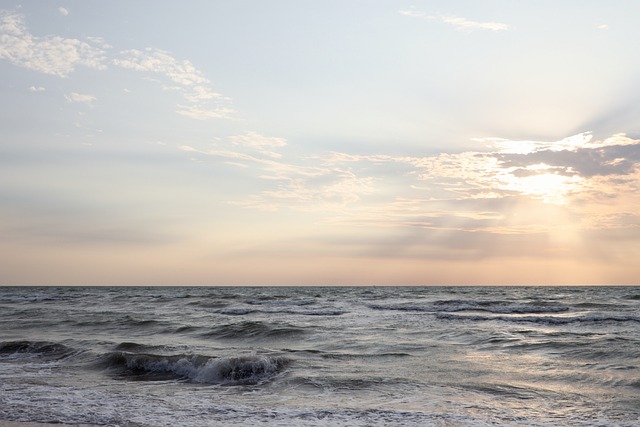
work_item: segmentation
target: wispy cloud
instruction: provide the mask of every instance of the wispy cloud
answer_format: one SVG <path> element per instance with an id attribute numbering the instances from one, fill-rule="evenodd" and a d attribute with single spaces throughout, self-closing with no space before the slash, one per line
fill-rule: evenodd
<path id="1" fill-rule="evenodd" d="M 30 92 L 43 92 L 47 90 L 44 87 L 40 86 L 30 86 L 29 89 Z"/>
<path id="2" fill-rule="evenodd" d="M 121 52 L 118 58 L 114 59 L 113 63 L 120 67 L 146 73 L 157 74 L 166 78 L 173 86 L 164 86 L 168 88 L 179 90 L 190 105 L 179 105 L 176 111 L 177 113 L 194 119 L 201 120 L 227 118 L 235 111 L 228 107 L 230 99 L 215 91 L 211 87 L 211 82 L 204 76 L 203 72 L 198 69 L 188 60 L 178 60 L 168 52 L 160 49 L 148 48 L 144 50 L 132 49 Z"/>
<path id="3" fill-rule="evenodd" d="M 218 107 L 208 108 L 204 108 L 194 105 L 185 106 L 183 105 L 178 105 L 176 111 L 179 114 L 197 120 L 220 119 L 228 118 L 236 111 L 230 108 Z"/>
<path id="4" fill-rule="evenodd" d="M 91 105 L 93 101 L 97 100 L 95 99 L 97 98 L 93 95 L 87 94 L 82 94 L 74 92 L 64 96 L 68 103 L 69 102 L 80 103 Z"/>
<path id="5" fill-rule="evenodd" d="M 75 70 L 78 65 L 100 70 L 106 68 L 106 52 L 103 45 L 99 44 L 92 40 L 83 41 L 76 39 L 52 35 L 41 37 L 31 34 L 27 29 L 22 15 L 5 11 L 0 11 L 0 58 L 7 60 L 13 64 L 24 68 L 61 77 L 66 77 Z"/>
<path id="6" fill-rule="evenodd" d="M 471 240 L 478 238 L 478 246 L 491 235 L 537 235 L 541 233 L 566 234 L 571 227 L 591 228 L 601 224 L 614 227 L 640 227 L 637 216 L 607 216 L 605 220 L 593 221 L 585 206 L 607 205 L 617 198 L 635 194 L 639 191 L 640 141 L 618 134 L 596 142 L 590 133 L 580 134 L 557 141 L 516 141 L 489 139 L 485 150 L 438 154 L 433 156 L 397 156 L 385 154 L 363 155 L 335 152 L 307 158 L 293 158 L 285 155 L 273 156 L 271 151 L 285 146 L 286 141 L 251 132 L 247 134 L 231 137 L 216 150 L 201 150 L 191 147 L 182 148 L 196 155 L 213 157 L 255 169 L 255 178 L 271 182 L 270 188 L 235 200 L 233 204 L 255 209 L 272 210 L 292 209 L 302 211 L 323 212 L 325 222 L 361 227 L 427 229 L 442 232 L 472 233 Z M 508 214 L 513 211 L 518 212 L 517 218 Z"/>
<path id="7" fill-rule="evenodd" d="M 196 69 L 190 61 L 186 60 L 179 61 L 167 52 L 159 49 L 148 48 L 143 51 L 134 49 L 121 52 L 120 57 L 112 61 L 118 66 L 139 71 L 143 71 L 162 74 L 168 77 L 175 83 L 182 86 L 192 86 L 198 84 L 205 84 L 210 82 Z"/>
<path id="8" fill-rule="evenodd" d="M 478 30 L 501 31 L 509 30 L 510 26 L 504 23 L 494 22 L 482 22 L 470 20 L 460 17 L 450 15 L 446 16 L 441 16 L 439 17 L 443 22 L 454 26 L 456 29 L 466 31 Z"/>
<path id="9" fill-rule="evenodd" d="M 24 16 L 16 12 L 0 11 L 0 59 L 4 59 L 15 65 L 35 71 L 67 78 L 79 65 L 99 70 L 105 69 L 109 63 L 118 67 L 157 76 L 157 81 L 165 88 L 179 91 L 184 99 L 186 105 L 177 105 L 176 113 L 199 120 L 228 118 L 236 112 L 229 106 L 231 99 L 213 90 L 210 81 L 189 60 L 176 58 L 167 51 L 153 48 L 125 50 L 114 56 L 111 52 L 112 47 L 102 37 L 86 37 L 84 41 L 53 35 L 41 37 L 35 36 L 26 28 Z M 64 16 L 68 15 L 68 10 L 62 7 L 57 10 Z M 75 102 L 91 102 L 78 100 L 69 95 L 68 100 Z"/>
<path id="10" fill-rule="evenodd" d="M 280 158 L 281 154 L 274 151 L 274 149 L 286 146 L 287 142 L 285 138 L 271 137 L 267 137 L 253 131 L 249 131 L 242 135 L 232 136 L 228 139 L 235 145 L 250 148 L 257 151 L 262 154 L 274 158 Z"/>
<path id="11" fill-rule="evenodd" d="M 256 178 L 273 183 L 273 187 L 258 194 L 251 195 L 244 199 L 232 201 L 231 204 L 262 210 L 271 211 L 288 208 L 303 211 L 332 211 L 356 201 L 373 190 L 373 178 L 359 175 L 350 170 L 326 164 L 318 166 L 316 160 L 309 163 L 305 161 L 296 162 L 281 160 L 282 155 L 274 150 L 287 146 L 286 138 L 270 137 L 252 131 L 241 135 L 229 136 L 220 149 L 202 150 L 189 146 L 179 147 L 184 151 L 195 154 L 215 157 L 225 159 L 225 163 L 232 164 L 245 168 L 253 166 L 256 170 Z"/>
<path id="12" fill-rule="evenodd" d="M 399 14 L 410 17 L 419 18 L 428 18 L 429 16 L 425 13 L 417 10 L 413 8 L 409 8 L 407 9 L 402 9 L 398 11 Z"/>
<path id="13" fill-rule="evenodd" d="M 68 16 L 70 14 L 69 10 L 64 7 L 59 7 L 58 9 L 59 13 L 63 16 Z"/>
<path id="14" fill-rule="evenodd" d="M 509 30 L 511 27 L 507 24 L 498 22 L 476 21 L 461 17 L 452 15 L 431 15 L 413 8 L 401 9 L 398 13 L 404 16 L 429 20 L 439 21 L 452 26 L 461 31 L 487 30 L 492 31 L 502 31 Z"/>

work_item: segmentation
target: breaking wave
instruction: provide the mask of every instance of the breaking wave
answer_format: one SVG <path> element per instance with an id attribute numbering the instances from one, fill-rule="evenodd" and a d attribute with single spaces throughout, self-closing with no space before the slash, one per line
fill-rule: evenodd
<path id="1" fill-rule="evenodd" d="M 45 341 L 11 341 L 7 342 L 0 342 L 0 355 L 13 358 L 35 358 L 43 360 L 59 360 L 68 357 L 77 352 L 77 351 L 62 344 Z"/>
<path id="2" fill-rule="evenodd" d="M 196 355 L 175 355 L 171 356 L 163 355 L 131 353 L 119 351 L 106 354 L 100 362 L 99 366 L 110 371 L 115 377 L 133 380 L 159 381 L 166 380 L 183 380 L 206 384 L 239 385 L 256 384 L 270 379 L 279 373 L 291 362 L 284 357 L 264 356 L 247 356 L 216 358 Z"/>

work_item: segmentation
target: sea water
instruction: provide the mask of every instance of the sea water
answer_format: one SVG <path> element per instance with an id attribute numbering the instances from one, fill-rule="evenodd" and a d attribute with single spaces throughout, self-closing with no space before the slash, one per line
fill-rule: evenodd
<path id="1" fill-rule="evenodd" d="M 640 425 L 640 287 L 69 287 L 0 287 L 0 419 L 131 427 L 268 425 L 281 426 L 636 426 Z"/>

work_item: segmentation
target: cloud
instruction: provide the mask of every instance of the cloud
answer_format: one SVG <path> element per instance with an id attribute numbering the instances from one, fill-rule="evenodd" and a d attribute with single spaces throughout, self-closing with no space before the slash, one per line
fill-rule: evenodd
<path id="1" fill-rule="evenodd" d="M 187 100 L 194 103 L 216 99 L 227 99 L 222 95 L 213 91 L 207 86 L 195 86 L 190 89 L 190 91 L 184 95 Z"/>
<path id="2" fill-rule="evenodd" d="M 208 109 L 199 107 L 194 105 L 188 106 L 178 105 L 176 111 L 178 114 L 198 120 L 219 119 L 229 118 L 235 111 L 235 110 L 228 108 L 214 108 Z"/>
<path id="3" fill-rule="evenodd" d="M 66 95 L 65 96 L 65 100 L 66 98 L 67 102 L 82 103 L 89 105 L 91 105 L 94 100 L 95 102 L 96 98 L 94 95 L 86 94 L 82 94 L 74 92 L 70 93 L 72 94 Z"/>
<path id="4" fill-rule="evenodd" d="M 265 136 L 253 131 L 229 137 L 227 147 L 211 150 L 202 150 L 189 146 L 180 146 L 181 150 L 193 154 L 222 158 L 227 163 L 235 164 L 239 162 L 243 168 L 252 167 L 257 170 L 255 178 L 272 183 L 271 187 L 258 194 L 254 194 L 242 200 L 234 200 L 232 204 L 260 210 L 271 211 L 287 208 L 302 211 L 331 211 L 355 202 L 373 190 L 373 177 L 361 176 L 347 168 L 333 167 L 329 165 L 318 165 L 314 158 L 311 165 L 295 162 L 281 160 L 282 155 L 273 150 L 287 146 L 286 138 Z"/>
<path id="5" fill-rule="evenodd" d="M 568 149 L 561 150 L 545 148 L 526 153 L 500 153 L 496 154 L 503 168 L 513 168 L 517 170 L 526 169 L 531 170 L 536 165 L 548 165 L 548 169 L 552 169 L 554 174 L 570 176 L 577 176 L 589 178 L 596 176 L 619 175 L 628 175 L 634 172 L 640 161 L 640 141 L 631 139 L 619 134 L 595 143 L 586 143 L 581 147 L 572 147 Z"/>
<path id="6" fill-rule="evenodd" d="M 273 149 L 283 147 L 287 145 L 287 142 L 285 138 L 271 137 L 267 137 L 253 131 L 249 131 L 242 135 L 232 136 L 228 139 L 235 145 L 253 149 L 264 155 L 274 158 L 278 158 L 282 156 L 278 153 L 273 151 Z"/>
<path id="7" fill-rule="evenodd" d="M 84 66 L 89 68 L 101 70 L 106 68 L 106 53 L 102 45 L 98 44 L 93 40 L 81 41 L 81 40 L 50 35 L 42 37 L 35 36 L 26 29 L 23 16 L 18 14 L 0 10 L 0 58 L 4 59 L 17 66 L 36 71 L 61 77 L 66 77 L 75 70 L 76 66 Z"/>
<path id="8" fill-rule="evenodd" d="M 410 9 L 402 9 L 398 11 L 398 13 L 404 16 L 419 18 L 427 18 L 428 16 L 423 12 L 418 11 L 413 8 L 408 8 Z"/>
<path id="9" fill-rule="evenodd" d="M 335 152 L 304 158 L 270 155 L 288 142 L 283 139 L 263 136 L 254 131 L 223 140 L 217 149 L 211 150 L 183 147 L 191 154 L 221 159 L 225 163 L 240 163 L 244 169 L 243 177 L 250 173 L 268 187 L 259 192 L 238 197 L 231 204 L 266 211 L 289 210 L 322 213 L 322 222 L 351 228 L 364 227 L 382 230 L 421 230 L 421 245 L 447 246 L 447 236 L 458 236 L 461 242 L 477 242 L 477 248 L 468 255 L 479 256 L 484 242 L 502 242 L 506 247 L 531 239 L 541 252 L 558 253 L 559 249 L 547 243 L 575 233 L 577 229 L 635 227 L 637 217 L 608 214 L 598 221 L 591 219 L 591 213 L 610 205 L 628 206 L 640 202 L 635 194 L 640 193 L 640 142 L 619 133 L 603 140 L 595 140 L 589 132 L 554 141 L 511 141 L 503 139 L 484 139 L 486 150 L 439 154 L 431 156 L 396 156 L 388 154 L 361 155 Z M 497 250 L 494 254 L 507 255 L 513 249 Z M 494 235 L 520 235 L 528 238 L 500 237 Z"/>
<path id="10" fill-rule="evenodd" d="M 457 30 L 464 31 L 482 30 L 495 31 L 505 31 L 511 28 L 508 24 L 497 22 L 483 22 L 470 20 L 465 18 L 452 15 L 429 15 L 414 8 L 407 9 L 402 9 L 397 13 L 412 18 L 417 18 L 442 22 L 446 24 L 454 26 Z"/>
<path id="11" fill-rule="evenodd" d="M 465 18 L 454 16 L 440 16 L 439 18 L 445 23 L 452 25 L 459 30 L 468 31 L 477 30 L 502 31 L 509 30 L 510 26 L 506 24 L 497 22 L 481 22 L 469 20 Z"/>
<path id="12" fill-rule="evenodd" d="M 29 86 L 29 91 L 32 92 L 43 92 L 47 90 L 43 87 L 39 86 L 31 86 L 30 88 Z"/>
<path id="13" fill-rule="evenodd" d="M 168 77 L 175 83 L 182 86 L 191 86 L 197 84 L 206 84 L 210 82 L 204 77 L 200 71 L 196 69 L 190 61 L 186 60 L 179 61 L 164 50 L 148 48 L 143 51 L 134 49 L 121 52 L 120 58 L 114 59 L 114 64 L 124 68 L 162 74 Z"/>
<path id="14" fill-rule="evenodd" d="M 102 37 L 86 37 L 84 41 L 52 35 L 41 37 L 32 34 L 27 30 L 23 15 L 0 10 L 0 58 L 8 61 L 15 65 L 32 70 L 61 77 L 67 77 L 79 66 L 101 70 L 106 68 L 109 62 L 116 66 L 134 71 L 159 75 L 161 79 L 155 79 L 164 89 L 177 90 L 183 97 L 187 105 L 178 105 L 176 110 L 178 114 L 198 120 L 223 119 L 231 117 L 235 112 L 230 106 L 231 99 L 211 89 L 211 82 L 190 61 L 177 59 L 165 50 L 149 48 L 143 50 L 131 49 L 123 51 L 109 61 L 107 53 L 113 48 Z M 69 102 L 90 102 L 91 100 L 81 100 L 68 96 Z M 68 10 L 62 7 L 58 11 L 64 16 L 68 15 Z"/>
<path id="15" fill-rule="evenodd" d="M 70 12 L 69 11 L 69 10 L 63 7 L 59 7 L 58 9 L 59 13 L 63 16 L 68 16 Z"/>
<path id="16" fill-rule="evenodd" d="M 160 49 L 148 48 L 144 50 L 132 49 L 121 52 L 118 58 L 113 59 L 113 63 L 120 67 L 140 72 L 159 74 L 169 80 L 171 85 L 164 84 L 164 88 L 181 91 L 183 97 L 190 105 L 178 105 L 176 113 L 198 120 L 229 118 L 235 111 L 226 105 L 230 102 L 229 98 L 215 91 L 210 87 L 211 83 L 189 60 L 178 60 L 168 52 Z"/>

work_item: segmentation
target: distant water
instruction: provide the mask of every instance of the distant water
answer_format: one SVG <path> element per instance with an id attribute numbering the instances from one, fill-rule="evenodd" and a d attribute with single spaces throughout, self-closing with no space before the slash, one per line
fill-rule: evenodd
<path id="1" fill-rule="evenodd" d="M 460 287 L 232 288 L 0 287 L 0 419 L 135 427 L 264 425 L 289 426 L 640 426 L 640 287 Z"/>

